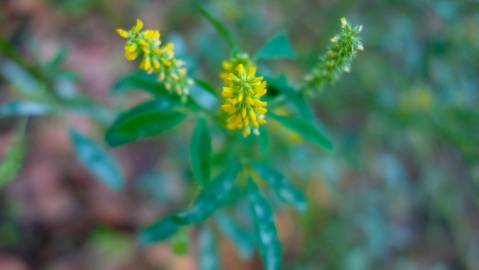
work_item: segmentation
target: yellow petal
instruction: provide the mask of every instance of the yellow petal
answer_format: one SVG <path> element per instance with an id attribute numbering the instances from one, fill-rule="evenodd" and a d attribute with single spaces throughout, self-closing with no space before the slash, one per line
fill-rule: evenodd
<path id="1" fill-rule="evenodd" d="M 246 71 L 244 71 L 244 67 L 243 64 L 239 64 L 237 68 L 238 73 L 242 74 Z"/>
<path id="2" fill-rule="evenodd" d="M 134 33 L 138 33 L 143 27 L 143 23 L 138 17 L 136 20 L 136 24 L 132 29 L 132 30 Z"/>
<path id="3" fill-rule="evenodd" d="M 237 99 L 238 103 L 241 103 L 242 102 L 244 97 L 243 93 L 241 93 L 239 94 Z"/>
<path id="4" fill-rule="evenodd" d="M 222 106 L 221 104 L 221 109 L 226 112 L 233 113 L 237 110 L 236 109 L 233 105 L 229 104 L 223 104 Z"/>
<path id="5" fill-rule="evenodd" d="M 256 68 L 257 70 L 256 66 L 252 65 L 249 67 L 248 73 L 248 77 L 254 77 L 256 72 Z"/>
<path id="6" fill-rule="evenodd" d="M 233 93 L 231 88 L 227 87 L 223 87 L 222 96 L 226 98 L 227 98 L 231 97 Z"/>
<path id="7" fill-rule="evenodd" d="M 223 62 L 223 68 L 228 71 L 231 70 L 232 66 L 231 62 L 230 62 L 226 60 L 224 61 Z"/>
<path id="8" fill-rule="evenodd" d="M 116 30 L 117 34 L 121 37 L 126 39 L 126 37 L 127 39 L 129 35 L 127 31 L 119 28 L 117 29 Z"/>
<path id="9" fill-rule="evenodd" d="M 172 51 L 174 48 L 174 44 L 170 42 L 171 43 L 167 43 L 164 47 L 164 50 L 168 51 Z"/>
<path id="10" fill-rule="evenodd" d="M 160 32 L 157 30 L 147 30 L 145 31 L 144 32 L 144 36 L 146 39 L 153 40 L 158 40 L 160 36 Z"/>
<path id="11" fill-rule="evenodd" d="M 267 109 L 263 107 L 258 107 L 257 109 L 256 107 L 256 112 L 261 115 L 264 115 L 267 111 Z"/>

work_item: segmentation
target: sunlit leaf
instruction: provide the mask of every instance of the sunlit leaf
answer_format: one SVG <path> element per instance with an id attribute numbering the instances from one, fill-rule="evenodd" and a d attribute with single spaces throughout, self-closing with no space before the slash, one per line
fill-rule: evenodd
<path id="1" fill-rule="evenodd" d="M 142 245 L 149 245 L 168 238 L 177 232 L 179 225 L 173 220 L 173 216 L 169 216 L 158 220 L 142 230 L 138 233 L 137 237 L 137 241 Z"/>
<path id="2" fill-rule="evenodd" d="M 335 148 L 332 141 L 324 130 L 317 125 L 313 123 L 297 118 L 293 117 L 276 115 L 271 113 L 271 118 L 275 120 L 287 128 L 301 136 L 305 139 L 309 141 L 318 145 L 327 151 L 331 151 Z"/>
<path id="3" fill-rule="evenodd" d="M 0 166 L 0 188 L 4 186 L 13 180 L 22 165 L 26 151 L 25 132 L 26 125 L 26 121 L 22 121 L 19 125 L 15 133 L 11 144 L 8 150 L 5 155 L 1 161 Z"/>
<path id="4" fill-rule="evenodd" d="M 106 133 L 105 139 L 110 146 L 118 146 L 142 138 L 155 136 L 166 130 L 170 129 L 186 119 L 187 116 L 183 113 L 174 110 L 172 102 L 166 99 L 157 99 L 139 105 L 124 113 L 120 114 Z"/>
<path id="5" fill-rule="evenodd" d="M 296 54 L 290 43 L 288 36 L 284 33 L 278 33 L 269 40 L 266 43 L 257 53 L 256 56 L 257 59 L 275 59 L 286 58 L 290 59 L 295 57 Z"/>
<path id="6" fill-rule="evenodd" d="M 274 216 L 272 208 L 266 200 L 261 194 L 256 185 L 250 179 L 249 184 L 249 189 L 250 213 L 254 223 L 256 243 L 258 247 L 264 265 L 264 269 L 271 270 L 277 270 L 281 269 L 281 244 L 277 236 L 277 233 L 274 221 Z"/>
<path id="7" fill-rule="evenodd" d="M 218 252 L 213 234 L 210 228 L 205 226 L 201 230 L 198 236 L 198 251 L 199 259 L 198 257 L 199 270 L 214 270 L 219 269 L 219 263 Z"/>
<path id="8" fill-rule="evenodd" d="M 254 169 L 272 188 L 278 197 L 284 201 L 284 202 L 292 204 L 297 210 L 302 211 L 306 209 L 307 204 L 304 196 L 302 192 L 296 187 L 292 183 L 289 179 L 276 170 L 265 165 L 254 161 L 251 165 Z"/>
<path id="9" fill-rule="evenodd" d="M 21 100 L 11 101 L 0 105 L 0 116 L 34 116 L 50 114 L 56 110 L 53 107 L 47 104 L 41 102 Z"/>
<path id="10" fill-rule="evenodd" d="M 189 224 L 198 223 L 206 219 L 218 209 L 222 207 L 229 199 L 233 189 L 236 177 L 240 169 L 240 164 L 234 164 L 226 169 L 218 176 L 204 187 L 200 194 L 199 194 L 191 208 L 177 215 L 175 221 L 181 224 Z"/>
<path id="11" fill-rule="evenodd" d="M 77 156 L 84 166 L 90 170 L 99 180 L 112 189 L 117 190 L 122 188 L 124 180 L 119 166 L 114 158 L 96 142 L 90 138 L 72 128 L 69 129 L 70 138 L 73 144 Z"/>
<path id="12" fill-rule="evenodd" d="M 206 120 L 202 118 L 198 118 L 191 140 L 190 155 L 193 174 L 198 183 L 202 186 L 210 179 L 211 157 L 212 148 L 211 143 L 211 137 Z"/>

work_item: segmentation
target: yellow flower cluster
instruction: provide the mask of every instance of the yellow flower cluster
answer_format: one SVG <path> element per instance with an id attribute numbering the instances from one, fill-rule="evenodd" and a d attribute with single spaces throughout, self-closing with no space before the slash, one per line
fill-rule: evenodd
<path id="1" fill-rule="evenodd" d="M 267 103 L 259 99 L 266 94 L 266 83 L 262 76 L 256 76 L 256 68 L 245 54 L 241 56 L 231 59 L 223 63 L 224 70 L 220 75 L 223 81 L 224 85 L 222 92 L 223 102 L 221 109 L 228 114 L 226 124 L 228 129 L 242 129 L 243 136 L 249 136 L 252 130 L 255 135 L 259 135 L 259 125 L 266 123 L 264 116 L 267 111 L 266 107 Z"/>
<path id="2" fill-rule="evenodd" d="M 246 53 L 240 53 L 228 60 L 223 61 L 223 70 L 220 74 L 220 78 L 224 80 L 229 74 L 235 71 L 239 64 L 241 64 L 245 67 L 252 66 L 254 65 L 252 61 Z"/>
<path id="3" fill-rule="evenodd" d="M 158 79 L 163 82 L 166 89 L 184 97 L 188 94 L 188 87 L 192 85 L 192 80 L 187 77 L 187 71 L 184 62 L 175 58 L 174 51 L 174 47 L 172 43 L 168 43 L 163 46 L 160 37 L 160 32 L 157 30 L 142 30 L 143 26 L 143 22 L 138 18 L 135 25 L 129 30 L 117 29 L 117 33 L 123 38 L 127 40 L 124 49 L 126 60 L 133 61 L 139 58 L 140 62 L 138 67 L 148 73 L 154 73 L 158 74 Z"/>

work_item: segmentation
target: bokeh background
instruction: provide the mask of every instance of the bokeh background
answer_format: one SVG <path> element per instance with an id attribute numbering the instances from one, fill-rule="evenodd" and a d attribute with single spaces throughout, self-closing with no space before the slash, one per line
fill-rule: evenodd
<path id="1" fill-rule="evenodd" d="M 277 210 L 277 224 L 284 251 L 284 269 L 479 269 L 479 2 L 470 0 L 324 0 L 296 1 L 251 0 L 239 1 L 202 1 L 203 6 L 227 25 L 246 51 L 254 54 L 268 38 L 281 31 L 288 33 L 299 56 L 294 60 L 265 62 L 262 67 L 276 73 L 286 73 L 292 82 L 298 81 L 325 50 L 331 37 L 339 30 L 339 17 L 346 16 L 352 23 L 364 25 L 362 35 L 365 51 L 353 62 L 352 72 L 311 100 L 317 116 L 331 131 L 340 150 L 330 155 L 294 138 L 287 143 L 295 147 L 274 146 L 272 152 L 276 163 L 307 192 L 309 207 L 305 213 L 297 213 L 286 207 Z M 188 161 L 189 127 L 178 128 L 156 139 L 139 142 L 111 151 L 120 162 L 127 181 L 125 191 L 113 192 L 95 179 L 76 159 L 68 137 L 67 127 L 72 125 L 102 141 L 103 125 L 111 116 L 108 112 L 94 111 L 87 114 L 68 113 L 52 116 L 31 118 L 28 127 L 28 153 L 22 169 L 13 181 L 0 189 L 0 270 L 50 269 L 197 269 L 198 253 L 195 245 L 196 231 L 191 231 L 190 251 L 184 255 L 174 254 L 167 242 L 140 248 L 135 241 L 135 231 L 171 210 L 184 207 L 190 197 L 191 174 Z M 186 59 L 192 72 L 218 86 L 217 75 L 228 53 L 226 45 L 190 1 L 114 0 L 2 0 L 0 4 L 0 35 L 11 43 L 31 65 L 45 72 L 55 88 L 63 93 L 79 92 L 117 112 L 143 97 L 140 93 L 118 96 L 112 94 L 111 88 L 121 76 L 136 68 L 124 60 L 121 40 L 113 30 L 118 27 L 129 27 L 138 16 L 148 27 L 161 29 L 163 39 L 174 41 L 179 55 Z M 41 83 L 2 53 L 0 59 L 0 101 L 41 96 Z M 219 237 L 218 248 L 222 269 L 262 269 L 258 256 L 242 260 L 229 238 Z M 17 118 L 0 118 L 0 156 L 7 151 Z"/>

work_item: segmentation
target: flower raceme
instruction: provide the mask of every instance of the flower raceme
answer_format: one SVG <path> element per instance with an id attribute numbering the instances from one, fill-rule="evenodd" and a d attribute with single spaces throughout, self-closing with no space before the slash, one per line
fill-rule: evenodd
<path id="1" fill-rule="evenodd" d="M 187 77 L 187 71 L 184 62 L 175 58 L 174 51 L 174 45 L 170 43 L 163 45 L 160 39 L 160 32 L 157 30 L 142 30 L 143 26 L 143 22 L 137 18 L 136 25 L 129 30 L 119 29 L 115 30 L 122 38 L 126 39 L 126 43 L 124 47 L 125 58 L 130 61 L 140 60 L 138 67 L 148 73 L 154 73 L 158 75 L 158 80 L 162 81 L 165 87 L 168 91 L 173 92 L 183 97 L 189 94 L 188 87 L 192 85 L 192 80 Z"/>
<path id="2" fill-rule="evenodd" d="M 245 67 L 254 65 L 252 61 L 246 53 L 240 53 L 230 59 L 223 62 L 223 70 L 224 71 L 220 72 L 220 78 L 224 80 L 226 76 L 235 71 L 239 64 L 241 64 Z"/>
<path id="3" fill-rule="evenodd" d="M 302 88 L 304 90 L 311 90 L 311 88 L 315 88 L 320 91 L 326 83 L 333 82 L 338 79 L 343 72 L 349 72 L 351 63 L 357 52 L 363 51 L 363 46 L 359 36 L 363 26 L 351 26 L 344 16 L 341 20 L 341 26 L 342 30 L 340 34 L 335 36 L 331 39 L 331 43 L 325 55 L 321 57 L 317 65 L 313 69 L 305 78 L 305 82 Z"/>
<path id="4" fill-rule="evenodd" d="M 259 99 L 266 94 L 266 83 L 261 76 L 256 76 L 256 66 L 247 62 L 234 61 L 224 61 L 224 66 L 225 70 L 220 75 L 224 83 L 222 94 L 224 101 L 220 108 L 228 115 L 226 125 L 228 129 L 242 129 L 243 136 L 249 136 L 252 130 L 255 135 L 259 135 L 259 126 L 266 123 L 264 116 L 267 111 L 266 107 L 267 103 Z"/>

